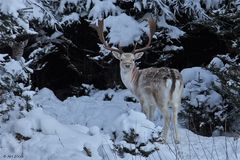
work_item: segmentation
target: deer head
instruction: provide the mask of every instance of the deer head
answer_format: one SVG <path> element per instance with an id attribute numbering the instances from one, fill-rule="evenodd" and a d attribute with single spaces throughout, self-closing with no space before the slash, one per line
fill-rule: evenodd
<path id="1" fill-rule="evenodd" d="M 24 49 L 27 45 L 28 41 L 28 39 L 18 42 L 16 41 L 13 41 L 9 42 L 9 46 L 11 47 L 12 51 L 11 57 L 16 60 L 19 61 L 23 55 L 24 51 Z"/>
<path id="2" fill-rule="evenodd" d="M 131 70 L 135 65 L 135 60 L 140 59 L 143 55 L 145 50 L 149 49 L 151 48 L 150 44 L 151 44 L 152 37 L 156 29 L 156 23 L 152 18 L 148 20 L 150 31 L 148 34 L 148 42 L 146 46 L 142 48 L 136 49 L 137 45 L 137 42 L 132 52 L 127 52 L 127 53 L 122 51 L 121 47 L 117 48 L 113 48 L 109 46 L 109 45 L 105 40 L 103 32 L 104 32 L 104 22 L 103 20 L 99 20 L 97 30 L 99 38 L 105 48 L 111 51 L 112 51 L 113 56 L 117 59 L 120 60 L 120 66 L 122 70 L 127 71 Z"/>

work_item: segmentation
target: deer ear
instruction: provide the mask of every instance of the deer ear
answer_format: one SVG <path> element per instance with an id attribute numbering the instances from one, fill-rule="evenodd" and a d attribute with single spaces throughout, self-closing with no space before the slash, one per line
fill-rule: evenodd
<path id="1" fill-rule="evenodd" d="M 11 49 L 14 45 L 14 44 L 11 40 L 8 44 L 10 48 L 11 46 Z"/>
<path id="2" fill-rule="evenodd" d="M 24 41 L 21 43 L 25 46 L 23 47 L 27 46 L 28 42 L 28 39 Z"/>
<path id="3" fill-rule="evenodd" d="M 121 58 L 121 54 L 115 51 L 112 51 L 113 56 L 117 59 L 120 60 Z"/>
<path id="4" fill-rule="evenodd" d="M 141 52 L 137 53 L 134 55 L 135 59 L 135 60 L 139 59 L 143 56 L 144 52 Z"/>

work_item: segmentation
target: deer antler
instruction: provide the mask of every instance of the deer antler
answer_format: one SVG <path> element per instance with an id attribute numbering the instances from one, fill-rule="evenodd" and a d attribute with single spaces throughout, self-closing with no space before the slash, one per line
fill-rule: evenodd
<path id="1" fill-rule="evenodd" d="M 137 44 L 136 43 L 132 52 L 135 53 L 141 52 L 150 48 L 151 48 L 150 43 L 151 45 L 152 36 L 154 35 L 156 28 L 156 21 L 151 18 L 151 20 L 150 18 L 148 22 L 150 31 L 148 35 L 149 40 L 148 41 L 148 42 L 146 46 L 142 48 L 136 49 Z"/>
<path id="2" fill-rule="evenodd" d="M 111 51 L 115 51 L 119 53 L 122 53 L 122 50 L 120 49 L 110 47 L 108 43 L 106 41 L 104 37 L 104 33 L 103 35 L 104 29 L 104 23 L 103 18 L 102 20 L 98 20 L 98 27 L 96 29 L 100 40 L 104 46 L 104 48 L 105 48 Z"/>

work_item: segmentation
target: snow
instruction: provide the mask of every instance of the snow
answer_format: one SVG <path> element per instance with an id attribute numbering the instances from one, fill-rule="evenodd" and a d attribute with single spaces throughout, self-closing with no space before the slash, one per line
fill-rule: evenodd
<path id="1" fill-rule="evenodd" d="M 132 17 L 124 13 L 121 13 L 121 14 L 114 16 L 109 16 L 105 19 L 104 20 L 104 30 L 108 32 L 107 38 L 105 38 L 109 41 L 107 42 L 110 43 L 117 47 L 119 46 L 124 47 L 125 47 L 135 43 L 133 42 L 141 42 L 141 35 L 142 37 L 144 33 L 148 34 L 149 32 L 149 27 L 147 21 L 138 22 Z M 93 24 L 96 23 L 97 25 L 97 20 L 93 20 L 92 22 Z M 94 57 L 97 59 L 99 59 L 99 57 Z"/>
<path id="2" fill-rule="evenodd" d="M 91 9 L 89 13 L 88 18 L 92 18 L 94 20 L 98 19 L 102 19 L 104 16 L 105 15 L 109 15 L 109 14 L 113 15 L 117 15 L 121 13 L 122 12 L 121 9 L 113 4 L 114 1 L 110 0 L 102 0 L 104 1 L 96 0 L 91 1 L 94 3 L 94 7 Z"/>
<path id="3" fill-rule="evenodd" d="M 211 67 L 220 69 L 224 67 L 224 64 L 220 58 L 216 57 L 214 57 L 212 61 L 210 63 L 208 67 Z"/>
<path id="4" fill-rule="evenodd" d="M 173 144 L 173 129 L 171 129 L 168 139 L 167 144 L 160 144 L 152 139 L 159 140 L 162 127 L 162 118 L 158 112 L 154 122 L 149 121 L 141 111 L 140 105 L 138 101 L 135 103 L 126 101 L 126 97 L 135 97 L 127 90 L 119 90 L 115 91 L 111 89 L 91 92 L 90 96 L 74 97 L 70 97 L 64 101 L 59 101 L 51 90 L 44 88 L 39 91 L 30 91 L 31 86 L 26 86 L 22 83 L 18 83 L 18 87 L 22 90 L 21 96 L 25 98 L 32 99 L 29 103 L 33 106 L 31 111 L 27 112 L 17 106 L 25 107 L 27 103 L 18 96 L 13 101 L 11 93 L 5 104 L 0 104 L 0 112 L 10 109 L 6 104 L 14 106 L 8 114 L 0 118 L 7 121 L 0 121 L 0 160 L 10 159 L 39 160 L 63 160 L 68 159 L 79 160 L 108 160 L 112 159 L 121 160 L 138 159 L 142 160 L 161 159 L 173 160 L 178 159 L 220 159 L 238 159 L 240 155 L 239 138 L 227 137 L 203 137 L 195 134 L 184 128 L 180 128 L 181 144 Z M 116 5 L 117 0 L 87 0 L 85 5 L 90 21 L 94 23 L 99 19 L 106 17 L 105 22 L 105 31 L 109 31 L 107 38 L 109 42 L 114 45 L 127 46 L 141 40 L 142 35 L 149 32 L 147 21 L 139 22 L 126 14 Z M 80 19 L 82 13 L 73 12 L 61 17 L 64 11 L 66 3 L 71 3 L 81 8 L 83 0 L 61 0 L 59 8 L 52 12 L 50 8 L 46 7 L 38 0 L 0 0 L 0 11 L 7 15 L 11 15 L 15 18 L 17 23 L 29 33 L 36 34 L 30 27 L 28 20 L 36 19 L 40 22 L 49 21 L 50 25 L 58 24 L 63 25 L 71 23 Z M 221 86 L 217 77 L 207 70 L 200 67 L 186 68 L 182 72 L 185 87 L 184 90 L 184 98 L 188 98 L 190 103 L 195 107 L 199 106 L 206 103 L 212 108 L 217 107 L 221 107 L 222 99 L 221 95 L 214 90 L 213 85 Z M 162 12 L 157 24 L 159 28 L 163 28 L 168 38 L 177 39 L 185 33 L 175 26 L 169 25 L 167 20 L 175 20 L 173 14 L 163 0 L 156 0 L 156 5 L 161 8 Z M 222 0 L 198 0 L 194 1 L 186 0 L 182 2 L 186 10 L 186 14 L 191 13 L 191 11 L 201 18 L 206 18 L 207 16 L 202 8 L 200 3 L 204 3 L 207 9 L 213 9 L 218 8 Z M 9 76 L 18 77 L 23 77 L 21 80 L 27 79 L 28 75 L 25 71 L 33 71 L 25 66 L 31 62 L 24 63 L 24 60 L 18 61 L 10 59 L 3 67 Z M 147 8 L 150 1 L 144 0 L 142 3 L 139 1 L 134 1 L 134 7 L 140 11 Z M 217 57 L 212 60 L 210 64 L 217 68 L 227 68 L 227 66 Z M 36 57 L 42 51 L 44 52 L 52 48 L 52 45 L 47 48 L 38 48 L 30 54 L 30 57 Z M 31 14 L 24 15 L 24 21 L 18 12 L 28 7 L 32 7 Z M 131 131 L 137 134 L 136 138 L 133 143 L 129 143 L 126 137 Z M 116 151 L 118 148 L 132 150 L 139 155 L 125 153 L 122 155 Z M 172 45 L 166 45 L 163 51 L 179 50 L 183 48 Z M 56 30 L 49 38 L 54 39 L 64 34 Z M 149 152 L 153 152 L 148 158 L 140 155 L 142 151 Z M 0 54 L 0 62 L 4 61 L 5 54 Z M 215 113 L 219 118 L 221 114 L 221 110 Z M 236 0 L 239 9 L 240 0 Z M 107 95 L 113 98 L 106 100 Z M 106 52 L 105 56 L 110 53 Z M 56 16 L 60 20 L 55 19 Z M 230 81 L 227 83 L 234 83 Z"/>
<path id="5" fill-rule="evenodd" d="M 211 9 L 215 9 L 219 7 L 219 5 L 224 1 L 222 0 L 205 0 L 202 2 L 206 4 L 206 9 L 209 9 L 207 10 Z"/>
<path id="6" fill-rule="evenodd" d="M 240 10 L 240 0 L 236 0 L 236 5 L 238 10 Z"/>
<path id="7" fill-rule="evenodd" d="M 1 125 L 0 130 L 1 137 L 0 138 L 0 159 L 7 159 L 6 157 L 17 156 L 26 160 L 43 160 L 47 159 L 52 160 L 59 159 L 57 160 L 73 159 L 90 160 L 110 159 L 123 160 L 136 159 L 140 160 L 163 159 L 173 160 L 178 159 L 207 159 L 210 157 L 216 158 L 221 160 L 226 159 L 226 153 L 232 159 L 236 159 L 240 156 L 239 143 L 239 139 L 234 139 L 230 137 L 205 137 L 199 136 L 186 129 L 180 128 L 181 142 L 178 146 L 173 143 L 172 131 L 170 131 L 168 143 L 167 145 L 149 141 L 149 137 L 158 138 L 158 133 L 162 128 L 154 123 L 146 119 L 146 116 L 140 112 L 140 103 L 126 102 L 124 97 L 132 97 L 131 93 L 127 90 L 121 90 L 115 91 L 110 89 L 103 91 L 94 91 L 90 96 L 74 97 L 70 97 L 64 101 L 58 100 L 50 89 L 43 88 L 33 98 L 33 102 L 37 105 L 29 112 L 22 111 L 22 118 L 18 119 L 13 119 L 5 123 L 0 122 Z M 145 151 L 149 151 L 156 150 L 148 158 L 138 155 L 135 156 L 127 153 L 120 157 L 114 150 L 114 145 L 121 147 L 130 148 L 134 150 L 138 150 L 138 145 L 145 143 L 147 145 L 139 147 Z M 132 128 L 139 135 L 137 138 L 137 144 L 128 143 L 124 138 L 123 130 L 128 133 Z M 31 138 L 25 141 L 23 140 L 20 141 L 15 138 L 16 133 L 20 134 L 25 137 Z M 113 95 L 112 101 L 104 101 L 105 95 Z M 113 136 L 113 132 L 115 132 L 116 139 L 112 142 Z M 188 75 L 185 70 L 183 75 Z M 189 78 L 188 76 L 185 80 L 186 82 Z"/>
<path id="8" fill-rule="evenodd" d="M 0 54 L 0 61 L 5 61 L 4 57 L 8 56 L 8 54 Z"/>
<path id="9" fill-rule="evenodd" d="M 122 128 L 127 128 L 124 124 L 120 124 L 123 115 L 125 115 L 125 119 L 128 115 L 123 114 L 129 111 L 126 103 L 123 107 L 119 102 L 119 99 L 114 95 L 117 94 L 110 90 L 107 92 L 99 92 L 95 94 L 93 98 L 89 101 L 90 97 L 84 96 L 80 98 L 72 97 L 69 98 L 63 102 L 59 101 L 52 92 L 47 89 L 42 89 L 44 90 L 39 91 L 37 95 L 33 98 L 35 102 L 41 104 L 42 107 L 46 109 L 49 114 L 59 117 L 60 122 L 64 122 L 70 124 L 76 123 L 90 127 L 97 126 L 102 129 L 105 133 L 113 132 L 115 128 L 122 126 Z M 105 94 L 109 94 L 109 95 L 113 94 L 113 98 L 111 101 L 103 101 Z M 72 112 L 77 114 L 67 117 L 63 115 L 71 115 Z M 57 102 L 58 108 L 50 106 L 55 106 Z M 123 98 L 122 92 L 119 96 Z M 114 106 L 110 102 L 115 102 Z M 105 110 L 109 112 L 101 112 Z M 39 97 L 45 97 L 43 98 L 37 98 Z M 116 120 L 120 118 L 117 122 Z M 61 112 L 58 111 L 61 110 Z"/>
<path id="10" fill-rule="evenodd" d="M 61 25 L 67 23 L 65 24 L 70 24 L 70 23 L 75 21 L 79 21 L 79 14 L 77 13 L 72 13 L 68 15 L 64 15 L 60 23 Z"/>
<path id="11" fill-rule="evenodd" d="M 183 47 L 182 46 L 178 47 L 180 46 L 170 45 L 166 45 L 163 49 L 163 51 L 172 51 L 183 50 Z"/>
<path id="12" fill-rule="evenodd" d="M 108 33 L 109 43 L 111 43 L 115 45 L 123 46 L 127 46 L 134 43 L 135 41 L 139 41 L 144 31 L 147 31 L 147 22 L 139 23 L 131 17 L 127 15 L 124 13 L 123 13 L 117 16 L 110 16 L 105 19 L 105 27 L 110 28 L 110 32 Z"/>
<path id="13" fill-rule="evenodd" d="M 194 67 L 190 68 L 187 68 L 182 70 L 181 73 L 183 77 L 184 84 L 186 84 L 186 83 L 198 80 L 202 80 L 205 84 L 205 86 L 207 89 L 210 85 L 211 87 L 212 82 L 216 84 L 214 85 L 218 85 L 219 83 L 218 84 L 218 79 L 216 75 L 214 75 L 209 71 L 201 67 Z"/>
<path id="14" fill-rule="evenodd" d="M 106 27 L 110 28 L 110 31 L 108 35 L 109 42 L 115 45 L 127 46 L 135 42 L 140 40 L 142 35 L 149 32 L 148 25 L 146 21 L 139 23 L 130 16 L 129 16 L 115 4 L 117 0 L 87 0 L 85 5 L 80 6 L 84 4 L 82 0 L 61 0 L 59 5 L 56 9 L 56 11 L 52 11 L 51 8 L 45 7 L 41 1 L 35 0 L 18 0 L 20 1 L 10 0 L 8 1 L 0 0 L 0 10 L 5 14 L 11 14 L 15 17 L 18 24 L 21 27 L 30 34 L 37 34 L 31 27 L 28 22 L 32 20 L 37 20 L 41 23 L 45 23 L 53 28 L 55 26 L 68 25 L 74 22 L 79 22 L 79 20 L 82 16 L 87 15 L 90 22 L 95 23 L 98 21 L 96 20 L 106 17 Z M 173 39 L 177 39 L 185 33 L 174 26 L 167 24 L 166 19 L 169 20 L 169 19 L 174 20 L 174 15 L 170 11 L 169 7 L 159 0 L 155 3 L 163 10 L 164 14 L 159 17 L 158 26 L 167 29 L 167 35 Z M 72 4 L 79 7 L 76 12 L 71 13 L 67 14 L 68 15 L 63 14 L 66 6 L 66 4 Z M 146 8 L 148 2 L 144 1 L 142 7 L 140 1 L 135 3 L 135 7 L 141 10 L 141 7 Z M 19 15 L 19 10 L 28 8 L 27 13 L 24 13 L 24 17 Z M 86 9 L 86 11 L 83 10 L 84 6 Z"/>
<path id="15" fill-rule="evenodd" d="M 7 14 L 11 14 L 12 15 L 16 18 L 18 18 L 19 13 L 17 11 L 21 9 L 26 8 L 25 2 L 27 1 L 23 0 L 1 0 L 0 3 L 0 9 L 3 13 Z"/>
<path id="16" fill-rule="evenodd" d="M 19 26 L 21 26 L 27 33 L 32 34 L 38 34 L 29 27 L 28 19 L 22 19 L 22 17 L 20 17 L 19 11 L 23 10 L 21 9 L 25 9 L 29 7 L 30 7 L 27 2 L 26 0 L 0 0 L 0 11 L 5 14 L 8 15 L 10 14 L 11 15 L 14 17 Z M 28 17 L 37 17 L 35 16 L 40 14 L 38 13 L 36 14 L 30 14 L 32 15 Z M 37 9 L 36 7 L 32 10 L 35 11 Z M 36 12 L 32 12 L 34 13 Z"/>
<path id="17" fill-rule="evenodd" d="M 183 93 L 183 97 L 188 97 L 190 100 L 190 104 L 196 107 L 200 106 L 205 103 L 209 104 L 211 108 L 218 105 L 222 102 L 222 98 L 220 94 L 213 90 L 213 86 L 221 86 L 218 77 L 207 70 L 203 68 L 199 67 L 195 67 L 191 68 L 188 68 L 181 71 L 182 76 L 183 74 L 183 79 L 185 86 Z"/>
<path id="18" fill-rule="evenodd" d="M 83 148 L 87 143 L 90 147 L 92 154 L 93 152 L 92 159 L 100 159 L 99 155 L 94 153 L 98 153 L 97 149 L 98 149 L 100 145 L 104 145 L 106 143 L 110 145 L 111 143 L 108 136 L 95 131 L 93 135 L 86 132 L 81 131 L 83 127 L 77 125 L 67 126 L 69 125 L 64 125 L 59 122 L 54 118 L 48 115 L 40 108 L 36 108 L 29 112 L 25 117 L 14 122 L 10 128 L 10 133 L 18 133 L 26 137 L 30 137 L 31 139 L 25 142 L 23 147 L 12 138 L 13 143 L 10 147 L 5 144 L 4 139 L 1 139 L 1 148 L 3 145 L 3 152 L 0 153 L 1 155 L 6 154 L 10 154 L 9 148 L 13 148 L 15 154 L 20 154 L 23 149 L 28 151 L 24 153 L 24 159 L 32 159 L 34 156 L 34 159 L 65 159 L 66 157 L 74 159 L 87 159 L 87 156 L 83 153 Z M 5 139 L 7 137 L 10 135 L 6 135 Z M 18 148 L 21 147 L 21 149 Z"/>
<path id="19" fill-rule="evenodd" d="M 26 74 L 23 70 L 23 67 L 20 62 L 13 59 L 11 59 L 7 64 L 6 62 L 5 68 L 6 72 L 12 75 L 18 77 L 16 76 L 21 76 L 25 77 L 25 80 L 27 76 Z"/>
<path id="20" fill-rule="evenodd" d="M 59 31 L 55 31 L 50 37 L 50 39 L 56 39 L 61 36 L 63 35 L 63 33 Z M 43 48 L 39 48 L 34 51 L 37 52 Z M 33 55 L 28 56 L 31 57 L 33 57 Z M 34 53 L 33 51 L 32 54 Z"/>
<path id="21" fill-rule="evenodd" d="M 140 12 L 142 9 L 142 7 L 140 2 L 134 2 L 134 7 L 138 9 Z"/>
<path id="22" fill-rule="evenodd" d="M 82 1 L 83 0 L 61 0 L 58 10 L 59 12 L 63 13 L 64 12 L 65 4 L 70 3 L 75 4 L 76 5 Z"/>
<path id="23" fill-rule="evenodd" d="M 201 6 L 201 4 L 200 0 L 193 0 L 195 1 L 189 0 L 185 0 L 183 6 L 185 8 L 186 8 L 185 12 L 189 12 L 190 15 L 196 15 L 196 18 L 203 20 L 206 19 L 210 19 L 210 17 L 206 14 L 204 10 Z M 207 3 L 207 4 L 209 8 L 211 4 L 209 3 Z M 206 0 L 205 2 L 206 5 Z M 210 0 L 207 0 L 208 1 Z"/>
<path id="24" fill-rule="evenodd" d="M 165 17 L 166 16 L 160 16 L 157 23 L 158 27 L 167 29 L 167 31 L 166 35 L 167 35 L 172 39 L 177 39 L 184 35 L 185 33 L 185 32 L 174 26 L 167 24 Z"/>

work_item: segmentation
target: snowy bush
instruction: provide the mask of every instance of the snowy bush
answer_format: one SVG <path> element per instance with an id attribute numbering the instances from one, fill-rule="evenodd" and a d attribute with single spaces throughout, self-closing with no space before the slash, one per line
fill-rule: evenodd
<path id="1" fill-rule="evenodd" d="M 230 125 L 226 127 L 232 132 L 240 133 L 239 116 L 240 118 L 240 98 L 239 100 L 240 94 L 240 66 L 239 59 L 238 57 L 232 58 L 231 58 L 228 55 L 224 56 L 220 56 L 213 61 L 211 62 L 210 67 L 209 65 L 211 71 L 218 76 L 221 83 L 221 87 L 215 85 L 216 89 L 223 98 L 223 103 L 227 108 L 227 112 L 225 113 L 226 121 Z"/>
<path id="2" fill-rule="evenodd" d="M 217 57 L 213 59 L 207 68 L 203 68 L 197 67 L 185 69 L 181 72 L 183 76 L 185 86 L 184 90 L 183 109 L 181 112 L 181 116 L 187 117 L 187 121 L 186 123 L 188 128 L 193 131 L 200 134 L 209 136 L 213 134 L 218 135 L 224 132 L 234 131 L 239 130 L 239 125 L 236 125 L 240 115 L 239 102 L 240 85 L 239 84 L 240 80 L 239 77 L 239 65 L 237 62 L 237 58 L 233 59 L 227 56 L 219 56 L 220 58 Z"/>
<path id="3" fill-rule="evenodd" d="M 162 128 L 160 127 L 156 127 L 151 121 L 147 120 L 145 115 L 132 110 L 131 110 L 126 113 L 123 114 L 116 119 L 114 123 L 118 126 L 118 129 L 113 132 L 113 142 L 115 147 L 117 151 L 122 157 L 126 157 L 128 154 L 133 155 L 139 155 L 145 157 L 147 157 L 152 153 L 158 150 L 159 150 L 159 145 L 161 141 L 161 132 Z"/>
<path id="4" fill-rule="evenodd" d="M 5 55 L 1 54 L 0 63 L 0 95 L 1 99 L 0 100 L 0 120 L 1 120 L 5 121 L 9 119 L 11 115 L 11 111 L 16 111 L 16 119 L 19 115 L 18 111 L 30 111 L 33 105 L 31 99 L 33 95 L 35 92 L 31 90 L 31 86 L 30 77 L 31 69 L 27 67 L 27 62 L 26 64 L 23 58 L 22 61 L 16 61 L 10 58 Z"/>
<path id="5" fill-rule="evenodd" d="M 119 142 L 115 143 L 115 147 L 118 153 L 123 157 L 127 156 L 125 155 L 127 154 L 136 155 L 134 156 L 139 155 L 145 157 L 147 157 L 152 153 L 160 149 L 157 147 L 158 141 L 159 143 L 160 131 L 156 140 L 152 137 L 148 137 L 150 138 L 148 142 L 141 142 L 141 140 L 139 140 L 139 134 L 134 131 L 136 130 L 132 129 L 131 128 L 129 132 L 123 131 L 124 137 L 123 135 L 123 139 Z"/>
<path id="6" fill-rule="evenodd" d="M 187 118 L 187 127 L 191 130 L 200 134 L 205 135 L 212 135 L 213 132 L 224 131 L 225 127 L 226 114 L 228 107 L 223 104 L 222 96 L 216 91 L 214 86 L 221 87 L 218 77 L 212 73 L 208 70 L 200 67 L 195 67 L 191 68 L 184 69 L 181 73 L 183 76 L 185 86 L 183 96 L 184 96 L 183 105 L 183 109 L 181 112 L 182 115 Z"/>

